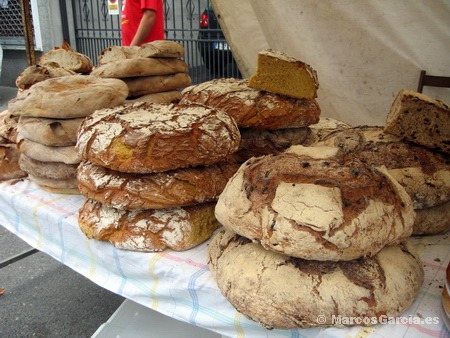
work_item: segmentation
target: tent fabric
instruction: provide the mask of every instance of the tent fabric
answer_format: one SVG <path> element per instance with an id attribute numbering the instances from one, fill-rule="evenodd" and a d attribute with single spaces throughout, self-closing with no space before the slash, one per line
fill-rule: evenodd
<path id="1" fill-rule="evenodd" d="M 402 89 L 416 90 L 421 70 L 426 70 L 429 75 L 450 76 L 450 0 L 417 0 L 413 1 L 367 0 L 283 0 L 230 0 L 224 1 L 212 0 L 213 6 L 243 76 L 248 78 L 255 72 L 258 52 L 270 48 L 284 52 L 310 65 L 317 71 L 320 85 L 317 98 L 322 110 L 322 115 L 339 119 L 353 125 L 385 125 L 387 114 L 397 93 Z M 425 87 L 423 92 L 450 105 L 450 88 Z"/>

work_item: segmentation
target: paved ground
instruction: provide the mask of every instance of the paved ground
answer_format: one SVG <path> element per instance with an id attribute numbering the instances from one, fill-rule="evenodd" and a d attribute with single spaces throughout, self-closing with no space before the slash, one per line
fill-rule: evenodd
<path id="1" fill-rule="evenodd" d="M 38 252 L 0 269 L 0 289 L 5 290 L 0 296 L 0 337 L 4 338 L 41 337 L 49 338 L 56 337 L 90 337 L 97 329 L 101 325 L 107 321 L 124 299 L 100 287 L 44 253 Z M 29 245 L 0 225 L 0 262 L 31 248 Z M 15 88 L 0 87 L 1 108 L 0 112 L 6 109 L 7 101 L 16 95 Z"/>

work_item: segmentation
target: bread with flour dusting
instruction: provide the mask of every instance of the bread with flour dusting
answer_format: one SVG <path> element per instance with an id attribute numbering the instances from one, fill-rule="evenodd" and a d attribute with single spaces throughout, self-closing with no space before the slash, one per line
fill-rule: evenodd
<path id="1" fill-rule="evenodd" d="M 191 205 L 216 201 L 228 181 L 238 169 L 239 165 L 232 162 L 225 162 L 192 168 L 178 169 L 166 172 L 146 174 L 123 173 L 109 169 L 87 162 L 82 162 L 77 169 L 78 184 L 81 193 L 88 198 L 96 200 L 106 205 L 121 209 L 157 209 Z"/>
<path id="2" fill-rule="evenodd" d="M 239 128 L 277 129 L 286 128 L 304 127 L 318 122 L 320 114 L 320 108 L 316 100 L 312 99 L 297 99 L 249 88 L 247 79 L 222 78 L 224 79 L 215 79 L 185 88 L 182 92 L 182 97 L 179 104 L 188 104 L 192 102 L 203 104 L 212 107 L 220 108 L 227 112 L 236 122 Z"/>
<path id="3" fill-rule="evenodd" d="M 207 240 L 220 225 L 214 217 L 214 203 L 207 203 L 189 207 L 180 207 L 156 210 L 128 210 L 111 208 L 95 201 L 87 199 L 79 211 L 79 225 L 81 230 L 87 237 L 103 241 L 108 241 L 120 249 L 147 252 L 154 252 L 169 249 L 179 251 L 187 250 L 200 244 Z"/>
<path id="4" fill-rule="evenodd" d="M 214 164 L 225 159 L 237 150 L 240 142 L 240 133 L 233 119 L 221 110 L 199 105 L 180 106 L 169 104 L 158 104 L 146 102 L 140 102 L 109 109 L 99 110 L 84 120 L 78 132 L 77 147 L 80 155 L 83 159 L 104 167 L 121 172 L 144 173 L 162 172 L 175 169 Z"/>
<path id="5" fill-rule="evenodd" d="M 244 163 L 230 180 L 218 200 L 216 208 L 216 217 L 224 227 L 252 240 L 259 242 L 267 249 L 295 257 L 311 260 L 331 261 L 350 260 L 374 255 L 387 245 L 395 244 L 411 235 L 415 215 L 410 197 L 397 181 L 390 176 L 385 168 L 368 167 L 361 162 L 343 163 L 336 147 L 315 147 L 293 146 L 281 154 L 265 156 L 251 159 Z"/>
<path id="6" fill-rule="evenodd" d="M 417 296 L 423 283 L 424 273 L 420 259 L 412 246 L 407 243 L 386 247 L 374 256 L 345 262 L 324 262 L 304 260 L 264 250 L 260 245 L 229 231 L 222 231 L 214 236 L 209 246 L 209 266 L 221 292 L 239 312 L 269 329 L 287 329 L 323 326 L 361 325 L 375 325 L 380 321 L 399 316 L 409 307 Z M 354 320 L 342 321 L 341 325 L 333 320 L 333 316 Z"/>

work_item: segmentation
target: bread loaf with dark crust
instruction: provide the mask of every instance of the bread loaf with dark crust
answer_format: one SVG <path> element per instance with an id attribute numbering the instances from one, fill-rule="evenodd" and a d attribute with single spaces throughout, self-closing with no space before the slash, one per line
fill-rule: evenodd
<path id="1" fill-rule="evenodd" d="M 19 163 L 21 169 L 35 177 L 45 178 L 57 180 L 63 180 L 76 178 L 77 174 L 77 170 L 78 164 L 66 164 L 62 162 L 44 162 L 33 159 L 24 154 L 20 154 Z"/>
<path id="2" fill-rule="evenodd" d="M 46 118 L 30 117 L 20 116 L 17 127 L 19 132 L 23 137 L 35 142 L 48 146 L 73 146 L 76 144 L 78 127 L 79 127 L 84 118 L 64 119 L 56 119 Z"/>
<path id="3" fill-rule="evenodd" d="M 237 150 L 240 142 L 240 133 L 233 119 L 221 110 L 195 104 L 182 106 L 167 104 L 157 104 L 146 102 L 141 102 L 109 109 L 99 110 L 84 120 L 79 130 L 77 144 L 80 156 L 84 159 L 113 170 L 125 172 L 142 173 L 162 172 L 175 169 L 214 164 L 225 159 Z"/>
<path id="4" fill-rule="evenodd" d="M 450 231 L 450 201 L 431 207 L 419 209 L 415 209 L 416 215 L 415 221 L 413 227 L 413 231 L 412 235 L 430 235 L 443 234 Z"/>
<path id="5" fill-rule="evenodd" d="M 214 217 L 214 203 L 206 203 L 184 208 L 180 207 L 156 210 L 136 210 L 132 211 L 108 207 L 98 202 L 88 199 L 79 211 L 79 225 L 81 230 L 87 237 L 102 241 L 108 241 L 120 249 L 147 252 L 154 252 L 169 249 L 177 251 L 183 251 L 194 247 L 206 241 L 220 225 Z"/>
<path id="6" fill-rule="evenodd" d="M 324 138 L 321 144 L 338 147 L 347 162 L 352 162 L 355 158 L 371 166 L 385 166 L 389 172 L 405 189 L 412 199 L 414 209 L 428 208 L 450 201 L 450 157 L 440 152 L 404 140 L 394 135 L 384 132 L 383 127 L 375 126 L 359 126 L 339 131 L 335 131 Z"/>
<path id="7" fill-rule="evenodd" d="M 228 181 L 238 169 L 238 164 L 227 162 L 201 167 L 182 169 L 159 173 L 147 174 L 141 174 L 123 173 L 115 171 L 87 162 L 83 162 L 79 165 L 77 174 L 80 193 L 89 198 L 98 201 L 106 205 L 121 209 L 157 209 L 191 205 L 216 201 Z"/>
<path id="8" fill-rule="evenodd" d="M 98 109 L 113 107 L 118 105 L 124 102 L 128 95 L 128 87 L 122 80 L 116 79 L 104 79 L 87 75 L 74 75 L 48 79 L 35 84 L 30 89 L 23 92 L 18 95 L 8 103 L 8 109 L 11 113 L 26 116 L 53 118 L 65 119 L 68 118 L 81 118 L 89 115 Z"/>
<path id="9" fill-rule="evenodd" d="M 296 99 L 285 96 L 257 90 L 250 88 L 246 79 L 223 78 L 209 81 L 185 88 L 182 92 L 182 97 L 179 104 L 188 104 L 192 102 L 200 103 L 212 107 L 220 108 L 227 112 L 236 122 L 239 128 L 276 129 L 302 127 L 317 123 L 320 115 L 320 108 L 317 102 L 313 99 Z"/>
<path id="10" fill-rule="evenodd" d="M 386 169 L 367 166 L 361 162 L 344 163 L 338 153 L 338 149 L 331 147 L 314 147 L 292 146 L 281 154 L 251 159 L 244 163 L 230 180 L 218 200 L 216 208 L 216 217 L 224 227 L 252 240 L 259 242 L 267 249 L 304 259 L 325 261 L 350 260 L 374 255 L 385 246 L 394 244 L 411 235 L 415 215 L 409 195 L 388 173 Z"/>
<path id="11" fill-rule="evenodd" d="M 252 157 L 257 157 L 270 154 L 275 154 L 279 153 L 293 145 L 297 145 L 302 144 L 307 139 L 311 132 L 310 127 L 300 127 L 298 128 L 288 128 L 272 130 L 260 129 L 253 129 L 249 128 L 245 129 L 240 129 L 241 141 L 238 151 L 232 155 L 232 159 L 240 163 L 242 163 Z"/>
<path id="12" fill-rule="evenodd" d="M 450 109 L 447 105 L 440 101 L 421 93 L 419 93 L 411 90 L 401 89 L 397 95 L 388 113 L 386 123 L 384 128 L 385 132 L 393 134 L 406 140 L 423 146 L 450 154 Z"/>
<path id="13" fill-rule="evenodd" d="M 418 295 L 424 280 L 424 273 L 421 261 L 411 244 L 405 243 L 383 248 L 376 256 L 343 262 L 313 261 L 295 258 L 265 250 L 258 244 L 228 231 L 221 231 L 213 237 L 208 247 L 210 269 L 222 293 L 239 312 L 268 329 L 287 329 L 332 326 L 355 325 L 371 326 L 401 315 L 412 303 Z M 339 322 L 336 318 L 354 319 Z"/>
<path id="14" fill-rule="evenodd" d="M 189 68 L 186 62 L 180 59 L 168 58 L 134 58 L 130 59 L 127 59 L 105 63 L 95 67 L 91 73 L 93 76 L 105 78 L 122 78 L 148 76 L 165 75 L 179 73 L 188 73 Z"/>

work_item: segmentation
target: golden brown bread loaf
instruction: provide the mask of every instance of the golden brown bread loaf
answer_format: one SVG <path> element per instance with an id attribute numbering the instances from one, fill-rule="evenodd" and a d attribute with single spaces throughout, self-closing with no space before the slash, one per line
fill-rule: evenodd
<path id="1" fill-rule="evenodd" d="M 398 136 L 408 141 L 450 154 L 450 108 L 442 102 L 424 94 L 409 90 L 401 89 L 397 95 L 388 113 L 385 127 L 384 128 L 385 132 Z"/>
<path id="2" fill-rule="evenodd" d="M 87 75 L 73 75 L 69 76 L 48 79 L 35 84 L 29 89 L 21 93 L 15 98 L 9 101 L 8 105 L 8 109 L 11 113 L 26 116 L 53 118 L 65 119 L 68 118 L 81 118 L 89 115 L 98 109 L 116 106 L 124 102 L 128 95 L 128 87 L 122 80 L 116 79 L 104 79 Z"/>
<path id="3" fill-rule="evenodd" d="M 319 83 L 316 71 L 309 65 L 299 60 L 280 51 L 276 51 L 271 49 L 267 49 L 258 53 L 258 57 L 256 71 L 250 78 L 249 83 L 249 87 L 257 89 L 301 99 L 312 99 L 317 97 L 317 91 L 319 87 Z"/>
<path id="4" fill-rule="evenodd" d="M 87 162 L 82 162 L 78 168 L 78 181 L 80 192 L 88 198 L 96 200 L 106 205 L 121 209 L 158 209 L 192 205 L 216 200 L 228 181 L 238 169 L 238 165 L 230 162 L 225 162 L 208 166 L 175 170 L 161 173 L 145 174 L 121 173 Z"/>
<path id="5" fill-rule="evenodd" d="M 387 245 L 395 244 L 411 235 L 415 215 L 410 197 L 397 181 L 390 176 L 385 168 L 374 168 L 356 160 L 350 163 L 344 163 L 338 153 L 338 148 L 293 146 L 281 154 L 251 159 L 244 163 L 230 180 L 218 200 L 215 213 L 218 220 L 224 227 L 250 239 L 261 243 L 264 248 L 288 255 L 305 259 L 326 261 L 350 260 L 374 255 Z"/>
<path id="6" fill-rule="evenodd" d="M 104 167 L 123 172 L 142 173 L 162 172 L 175 169 L 213 164 L 221 161 L 228 157 L 237 150 L 240 142 L 240 133 L 233 119 L 221 110 L 199 105 L 180 106 L 167 104 L 157 104 L 145 102 L 140 102 L 109 109 L 99 110 L 86 118 L 80 127 L 78 135 L 77 147 L 82 158 Z"/>
<path id="7" fill-rule="evenodd" d="M 17 127 L 19 132 L 23 137 L 46 146 L 73 146 L 76 144 L 77 136 L 77 131 L 83 120 L 83 118 L 65 119 L 57 119 L 20 116 Z"/>
<path id="8" fill-rule="evenodd" d="M 401 315 L 410 306 L 417 296 L 423 283 L 424 273 L 420 259 L 412 246 L 407 243 L 383 248 L 376 256 L 344 262 L 323 262 L 303 260 L 265 250 L 258 244 L 228 231 L 222 231 L 213 237 L 209 245 L 209 267 L 222 293 L 239 312 L 268 329 L 287 329 L 323 326 L 364 325 L 371 326 L 381 321 Z M 356 319 L 338 322 L 335 318 L 345 319 Z"/>
<path id="9" fill-rule="evenodd" d="M 135 210 L 131 211 L 112 208 L 105 206 L 98 202 L 88 199 L 81 208 L 79 212 L 79 226 L 83 233 L 89 238 L 110 242 L 116 247 L 120 249 L 147 252 L 161 251 L 167 249 L 182 251 L 192 248 L 207 240 L 220 225 L 214 217 L 214 203 L 201 204 L 189 207 L 154 210 Z"/>
<path id="10" fill-rule="evenodd" d="M 253 89 L 248 86 L 248 80 L 242 79 L 224 78 L 209 81 L 185 88 L 182 92 L 182 97 L 179 104 L 187 104 L 194 102 L 222 109 L 228 113 L 236 122 L 239 128 L 277 129 L 288 128 L 302 127 L 317 123 L 320 115 L 320 108 L 317 102 L 313 99 L 296 99 L 281 95 L 261 91 Z"/>

